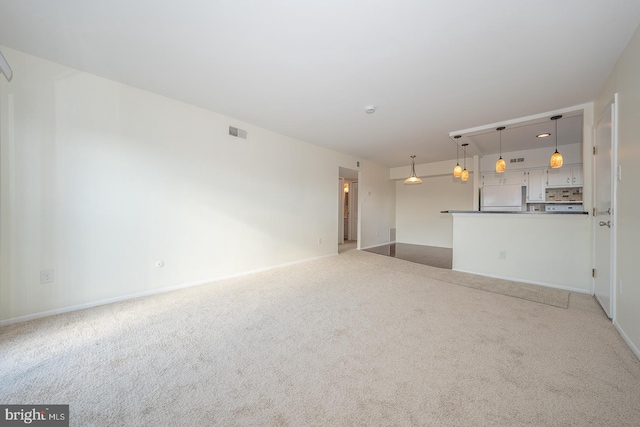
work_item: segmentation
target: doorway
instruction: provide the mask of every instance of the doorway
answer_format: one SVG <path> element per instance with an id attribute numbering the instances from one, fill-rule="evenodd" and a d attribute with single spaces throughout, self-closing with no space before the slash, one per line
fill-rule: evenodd
<path id="1" fill-rule="evenodd" d="M 359 208 L 358 203 L 358 187 L 359 171 L 341 167 L 339 168 L 338 203 L 338 235 L 339 253 L 343 252 L 341 245 L 348 245 L 354 249 L 356 248 L 358 239 Z"/>
<path id="2" fill-rule="evenodd" d="M 594 184 L 593 259 L 593 288 L 595 297 L 609 318 L 615 320 L 615 215 L 616 211 L 615 194 L 616 185 L 615 172 L 617 148 L 617 93 L 613 101 L 609 104 L 595 126 Z"/>

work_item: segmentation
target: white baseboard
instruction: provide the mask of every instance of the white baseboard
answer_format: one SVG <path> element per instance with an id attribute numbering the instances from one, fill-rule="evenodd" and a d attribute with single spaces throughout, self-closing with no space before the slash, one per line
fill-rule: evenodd
<path id="1" fill-rule="evenodd" d="M 46 311 L 11 318 L 4 320 L 0 320 L 0 327 L 7 326 L 13 324 L 64 313 L 90 308 L 122 301 L 169 292 L 190 287 L 248 275 L 297 264 L 321 259 L 339 255 L 336 253 L 276 265 L 242 272 L 224 276 L 191 282 L 155 289 L 147 291 L 110 298 Z"/>
<path id="2" fill-rule="evenodd" d="M 616 322 L 615 321 L 613 322 L 614 326 L 622 338 L 632 351 L 639 360 L 640 360 L 640 350 L 633 342 L 624 331 L 620 325 Z"/>
<path id="3" fill-rule="evenodd" d="M 452 269 L 455 271 L 477 275 L 487 277 L 505 280 L 523 283 L 541 286 L 562 290 L 579 293 L 587 294 L 591 295 L 590 290 L 583 289 L 570 287 L 547 283 L 527 280 L 525 280 L 518 278 L 507 277 L 495 275 L 476 273 L 478 272 L 469 271 L 458 269 Z"/>

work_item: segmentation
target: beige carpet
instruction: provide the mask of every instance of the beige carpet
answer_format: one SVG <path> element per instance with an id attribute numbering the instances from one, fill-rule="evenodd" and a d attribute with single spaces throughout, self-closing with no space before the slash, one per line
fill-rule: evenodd
<path id="1" fill-rule="evenodd" d="M 0 328 L 0 403 L 70 403 L 72 426 L 311 425 L 432 425 L 481 426 L 560 425 L 637 426 L 640 419 L 640 364 L 591 297 L 571 293 L 567 310 L 462 286 L 412 273 L 404 262 L 390 258 L 383 266 L 378 255 L 351 250 L 341 255 L 254 275 Z"/>

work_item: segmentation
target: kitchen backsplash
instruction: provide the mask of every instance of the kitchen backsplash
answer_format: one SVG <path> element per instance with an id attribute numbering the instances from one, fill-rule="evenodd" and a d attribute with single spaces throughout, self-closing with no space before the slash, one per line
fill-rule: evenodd
<path id="1" fill-rule="evenodd" d="M 583 201 L 582 187 L 578 187 L 574 188 L 547 188 L 545 191 L 545 200 L 548 201 L 560 201 L 558 202 L 567 201 Z"/>

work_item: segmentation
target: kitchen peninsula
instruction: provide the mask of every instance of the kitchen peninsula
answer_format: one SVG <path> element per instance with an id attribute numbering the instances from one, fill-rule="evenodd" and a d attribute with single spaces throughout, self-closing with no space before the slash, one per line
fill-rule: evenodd
<path id="1" fill-rule="evenodd" d="M 442 211 L 453 215 L 453 270 L 552 287 L 585 293 L 589 293 L 591 288 L 590 263 L 590 218 L 587 212 L 559 211 L 550 212 L 538 211 L 504 212 L 458 211 Z"/>

